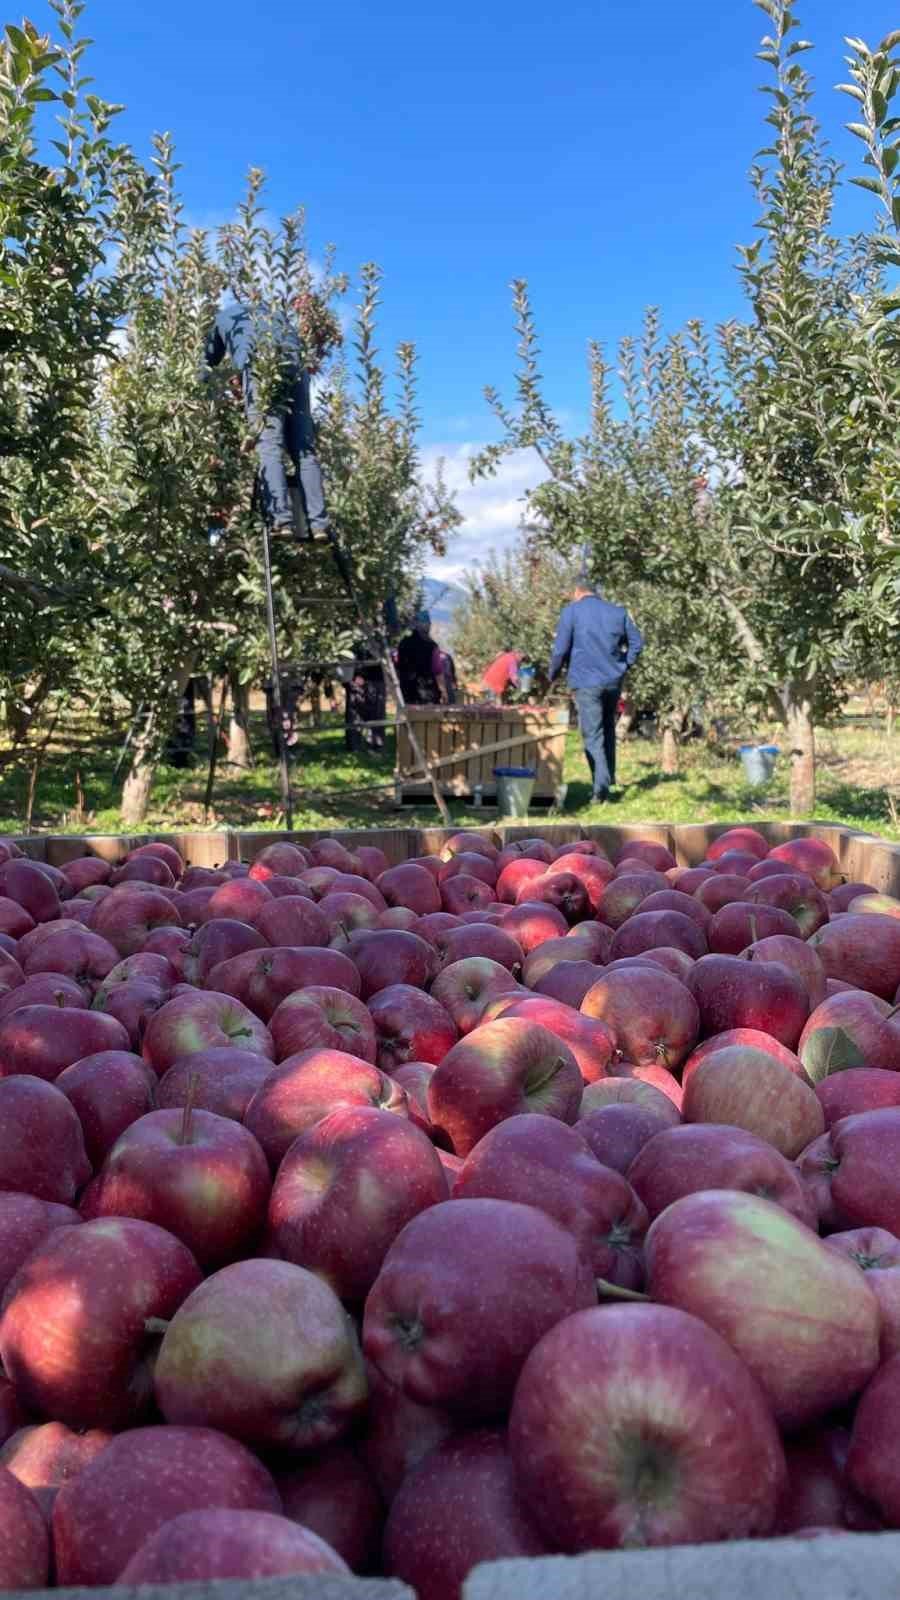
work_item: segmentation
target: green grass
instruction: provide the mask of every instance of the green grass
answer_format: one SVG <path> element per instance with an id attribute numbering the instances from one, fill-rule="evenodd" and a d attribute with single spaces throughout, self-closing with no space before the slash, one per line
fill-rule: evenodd
<path id="1" fill-rule="evenodd" d="M 735 748 L 690 741 L 682 751 L 682 771 L 672 778 L 661 774 L 659 745 L 637 738 L 620 746 L 619 777 L 623 793 L 615 806 L 592 806 L 585 762 L 577 732 L 568 738 L 565 774 L 569 791 L 562 816 L 584 823 L 652 821 L 693 822 L 741 818 L 778 819 L 788 818 L 788 761 L 782 756 L 773 784 L 760 792 L 745 785 Z M 382 755 L 350 755 L 344 747 L 342 722 L 328 715 L 320 732 L 305 731 L 292 764 L 297 829 L 433 825 L 438 821 L 436 809 L 424 803 L 396 808 L 392 788 L 394 757 L 392 737 Z M 855 703 L 837 725 L 822 732 L 819 742 L 819 798 L 815 814 L 820 820 L 847 823 L 897 840 L 900 836 L 897 813 L 900 738 L 887 739 L 882 718 Z M 125 729 L 102 730 L 83 718 L 72 721 L 52 742 L 38 780 L 33 826 L 37 832 L 121 832 L 118 804 L 125 764 L 114 775 Z M 194 767 L 186 770 L 163 764 L 158 770 L 146 825 L 150 830 L 226 827 L 259 829 L 283 827 L 277 774 L 262 715 L 252 717 L 256 767 L 247 773 L 219 764 L 212 813 L 206 822 L 203 807 L 207 762 L 204 736 L 198 732 Z M 21 766 L 0 771 L 0 832 L 22 831 L 28 790 L 28 769 Z M 454 821 L 469 825 L 495 817 L 494 811 L 450 801 Z M 342 798 L 341 792 L 379 783 L 390 786 L 385 794 Z M 86 816 L 74 812 L 77 773 L 84 791 Z M 776 728 L 755 729 L 760 738 L 778 740 Z M 335 790 L 329 797 L 311 791 Z"/>

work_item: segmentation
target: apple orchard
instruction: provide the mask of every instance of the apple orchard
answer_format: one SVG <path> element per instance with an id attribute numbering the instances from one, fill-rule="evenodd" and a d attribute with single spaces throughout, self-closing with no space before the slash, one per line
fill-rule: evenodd
<path id="1" fill-rule="evenodd" d="M 244 764 L 248 689 L 268 672 L 260 546 L 246 418 L 225 377 L 199 384 L 201 342 L 225 282 L 247 298 L 297 302 L 300 334 L 317 380 L 319 437 L 334 528 L 355 562 L 367 614 L 378 616 L 387 597 L 412 605 L 428 555 L 444 551 L 460 516 L 440 474 L 426 482 L 420 458 L 414 345 L 400 344 L 390 372 L 377 352 L 378 266 L 363 266 L 345 347 L 347 278 L 330 249 L 314 271 L 301 209 L 275 227 L 267 220 L 262 173 L 254 170 L 233 222 L 212 235 L 185 226 L 173 142 L 159 135 L 149 166 L 115 136 L 117 107 L 93 93 L 79 0 L 50 0 L 53 29 L 9 25 L 0 44 L 0 128 L 3 132 L 0 285 L 0 705 L 5 723 L 2 761 L 37 772 L 55 728 L 75 711 L 132 731 L 122 775 L 121 823 L 141 823 L 179 695 L 193 673 L 225 683 L 233 714 L 229 758 Z M 511 618 L 538 658 L 547 657 L 555 604 L 530 607 L 536 571 L 556 576 L 584 560 L 609 593 L 631 605 L 649 640 L 634 688 L 654 703 L 670 770 L 699 690 L 721 711 L 772 714 L 784 725 L 794 813 L 808 816 L 815 804 L 815 730 L 860 682 L 882 682 L 896 704 L 900 586 L 896 529 L 900 413 L 894 293 L 900 212 L 895 116 L 897 35 L 875 48 L 851 39 L 845 85 L 854 176 L 846 180 L 821 139 L 797 16 L 785 0 L 759 0 L 768 28 L 760 53 L 769 108 L 764 149 L 752 171 L 756 238 L 738 254 L 746 317 L 712 329 L 699 317 L 672 334 L 654 310 L 613 359 L 589 344 L 590 431 L 570 438 L 544 396 L 535 322 L 525 282 L 513 285 L 519 354 L 513 403 L 487 390 L 499 437 L 473 461 L 475 475 L 491 475 L 511 450 L 532 454 L 536 486 L 525 495 L 524 594 L 498 572 L 469 580 L 470 611 L 456 645 L 462 667 L 479 674 Z M 352 648 L 352 631 L 338 608 L 299 603 L 317 580 L 318 561 L 291 553 L 276 558 L 278 631 L 297 657 L 330 661 Z M 865 228 L 842 237 L 833 212 L 845 181 L 865 188 Z"/>

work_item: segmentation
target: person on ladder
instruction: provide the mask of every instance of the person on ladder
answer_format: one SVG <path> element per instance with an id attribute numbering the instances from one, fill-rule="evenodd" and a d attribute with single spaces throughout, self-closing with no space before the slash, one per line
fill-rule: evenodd
<path id="1" fill-rule="evenodd" d="M 227 357 L 240 377 L 247 418 L 257 437 L 257 452 L 262 509 L 271 536 L 315 542 L 327 541 L 330 533 L 311 405 L 309 373 L 304 363 L 300 337 L 286 312 L 272 312 L 267 306 L 252 309 L 232 299 L 220 310 L 206 340 L 204 355 L 205 371 L 219 366 Z M 267 339 L 272 339 L 282 363 L 281 381 L 271 408 L 263 413 L 257 401 L 257 386 L 253 366 L 259 345 Z M 285 454 L 293 464 L 303 517 L 299 529 L 285 463 Z"/>

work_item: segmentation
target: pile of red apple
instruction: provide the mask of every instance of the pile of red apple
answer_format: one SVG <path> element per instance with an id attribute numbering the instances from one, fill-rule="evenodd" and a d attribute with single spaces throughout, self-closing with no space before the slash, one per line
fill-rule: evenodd
<path id="1" fill-rule="evenodd" d="M 372 846 L 271 844 L 249 865 L 189 869 L 167 843 L 140 846 L 118 868 L 89 855 L 56 870 L 0 843 L 0 1588 L 151 1583 L 325 1571 L 397 1574 L 425 1600 L 454 1600 L 475 1563 L 511 1556 L 900 1526 L 900 902 L 842 878 L 829 845 L 801 838 L 773 849 L 749 827 L 719 837 L 702 866 L 681 869 L 659 843 L 631 841 L 611 863 L 594 842 L 500 844 L 487 834 L 457 834 L 439 856 L 393 866 Z"/>

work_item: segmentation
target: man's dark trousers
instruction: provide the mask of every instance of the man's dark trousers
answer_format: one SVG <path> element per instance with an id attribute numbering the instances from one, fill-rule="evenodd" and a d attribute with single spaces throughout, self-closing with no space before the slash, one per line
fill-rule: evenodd
<path id="1" fill-rule="evenodd" d="M 620 686 L 610 688 L 588 687 L 574 690 L 581 734 L 592 777 L 594 798 L 605 798 L 611 786 L 615 784 L 616 764 L 616 725 Z"/>

